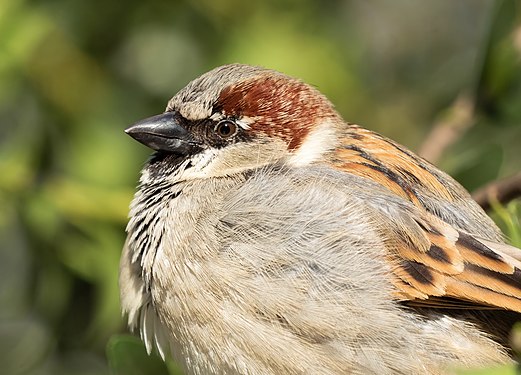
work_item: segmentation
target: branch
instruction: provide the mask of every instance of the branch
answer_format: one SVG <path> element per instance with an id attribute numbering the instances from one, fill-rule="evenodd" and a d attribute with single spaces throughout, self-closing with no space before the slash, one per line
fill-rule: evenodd
<path id="1" fill-rule="evenodd" d="M 491 206 L 491 202 L 498 202 L 502 204 L 505 204 L 518 197 L 521 197 L 521 172 L 517 173 L 517 174 L 505 179 L 494 181 L 475 191 L 472 195 L 473 199 L 485 210 L 489 210 Z"/>
<path id="2" fill-rule="evenodd" d="M 435 123 L 432 129 L 420 147 L 418 153 L 419 155 L 434 164 L 438 161 L 446 149 L 460 139 L 467 129 L 474 125 L 474 101 L 468 94 L 460 94 L 448 110 L 446 115 Z"/>

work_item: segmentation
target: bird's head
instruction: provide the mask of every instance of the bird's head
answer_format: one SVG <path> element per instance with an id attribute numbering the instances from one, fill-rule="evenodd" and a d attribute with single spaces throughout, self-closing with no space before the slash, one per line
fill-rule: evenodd
<path id="1" fill-rule="evenodd" d="M 186 179 L 225 176 L 277 162 L 288 163 L 292 165 L 306 165 L 319 159 L 336 145 L 338 123 L 342 123 L 331 103 L 314 88 L 300 81 L 272 70 L 238 64 L 233 64 L 216 68 L 191 82 L 171 99 L 164 113 L 141 121 L 126 129 L 127 133 L 140 142 L 157 151 L 145 171 L 166 178 Z"/>

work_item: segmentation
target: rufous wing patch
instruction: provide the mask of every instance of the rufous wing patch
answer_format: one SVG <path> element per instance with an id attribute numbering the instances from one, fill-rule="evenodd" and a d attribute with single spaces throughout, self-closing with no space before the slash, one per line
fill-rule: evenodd
<path id="1" fill-rule="evenodd" d="M 397 289 L 397 299 L 414 301 L 416 306 L 421 305 L 443 308 L 456 308 L 460 307 L 455 301 L 462 301 L 461 306 L 467 306 L 467 301 L 481 306 L 485 308 L 503 308 L 521 312 L 521 270 L 509 262 L 510 257 L 501 253 L 482 243 L 470 234 L 459 231 L 455 239 L 453 235 L 455 230 L 438 219 L 427 215 L 425 219 L 435 221 L 435 227 L 422 226 L 430 243 L 430 247 L 426 252 L 410 246 L 405 242 L 393 246 L 389 257 L 396 280 L 394 284 Z M 438 297 L 450 297 L 446 304 Z M 428 301 L 430 297 L 435 297 L 435 304 Z"/>
<path id="2" fill-rule="evenodd" d="M 347 133 L 341 141 L 342 146 L 337 148 L 332 166 L 340 170 L 366 177 L 388 187 L 398 195 L 407 197 L 417 205 L 421 206 L 421 193 L 426 192 L 451 202 L 455 197 L 445 185 L 435 174 L 431 173 L 432 167 L 428 162 L 420 158 L 396 143 L 378 134 L 350 123 Z"/>

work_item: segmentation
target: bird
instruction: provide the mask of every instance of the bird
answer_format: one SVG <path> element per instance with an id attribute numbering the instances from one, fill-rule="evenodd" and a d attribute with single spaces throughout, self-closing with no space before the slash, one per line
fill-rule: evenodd
<path id="1" fill-rule="evenodd" d="M 121 258 L 119 280 L 121 307 L 131 329 L 139 331 L 148 352 L 156 351 L 164 358 L 173 358 L 189 374 L 449 374 L 458 369 L 514 362 L 508 338 L 512 325 L 521 317 L 521 250 L 506 243 L 505 236 L 458 182 L 405 147 L 384 136 L 343 120 L 332 104 L 317 88 L 272 69 L 242 64 L 231 64 L 218 67 L 191 81 L 171 99 L 163 113 L 138 122 L 126 129 L 126 134 L 155 151 L 142 170 L 139 185 L 130 207 L 127 235 Z"/>

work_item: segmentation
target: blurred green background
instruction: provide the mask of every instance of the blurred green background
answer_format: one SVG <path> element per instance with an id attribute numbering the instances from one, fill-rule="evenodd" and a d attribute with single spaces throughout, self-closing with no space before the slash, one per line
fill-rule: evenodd
<path id="1" fill-rule="evenodd" d="M 128 335 L 119 311 L 117 276 L 128 206 L 141 168 L 150 151 L 122 133 L 125 127 L 137 120 L 162 112 L 168 99 L 191 79 L 220 64 L 238 62 L 267 66 L 301 78 L 326 93 L 346 119 L 382 133 L 429 157 L 472 191 L 488 182 L 521 171 L 521 7 L 519 1 L 479 0 L 395 1 L 375 0 L 276 0 L 253 2 L 234 0 L 152 1 L 4 0 L 0 2 L 0 374 L 111 374 L 158 374 L 177 373 L 170 363 L 167 368 L 155 358 L 144 355 L 141 343 Z M 497 205 L 492 213 L 514 243 L 521 245 L 519 225 L 521 206 L 519 200 L 504 206 Z M 442 140 L 431 129 L 442 129 Z"/>

